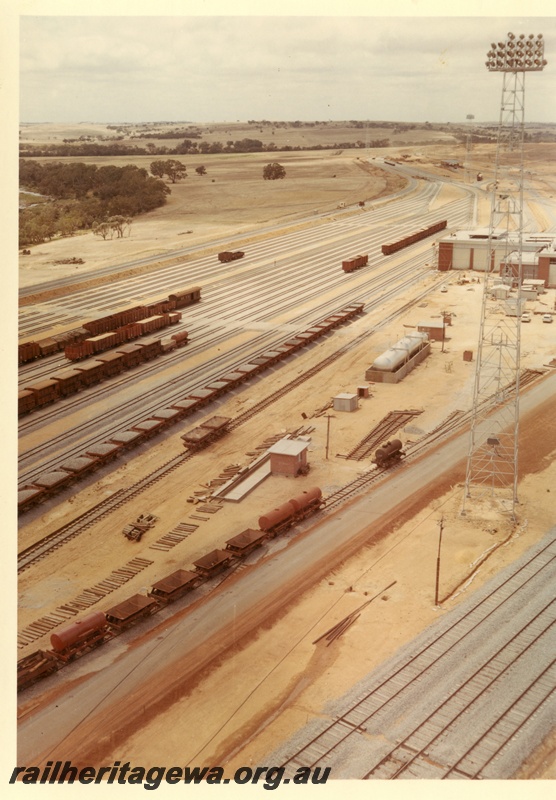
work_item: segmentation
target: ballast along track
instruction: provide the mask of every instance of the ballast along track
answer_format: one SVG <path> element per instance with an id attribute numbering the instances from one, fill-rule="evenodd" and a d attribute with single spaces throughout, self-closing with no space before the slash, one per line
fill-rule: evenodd
<path id="1" fill-rule="evenodd" d="M 103 518 L 182 465 L 194 453 L 188 452 L 175 457 L 127 489 L 122 489 L 110 497 L 102 501 L 67 524 L 38 541 L 18 554 L 18 572 L 24 571 Z M 227 430 L 233 430 L 250 419 L 331 364 L 374 332 L 376 328 L 362 334 L 354 340 L 340 348 L 329 356 L 246 411 L 230 423 Z M 411 301 L 403 306 L 399 313 L 412 305 Z M 387 320 L 380 324 L 386 324 Z"/>
<path id="2" fill-rule="evenodd" d="M 556 603 L 550 590 L 556 575 L 556 529 L 548 537 L 509 569 L 425 633 L 367 679 L 368 689 L 358 689 L 358 698 L 341 711 L 332 711 L 333 721 L 319 724 L 319 732 L 310 734 L 305 744 L 282 754 L 282 764 L 291 774 L 299 767 L 332 766 L 349 771 L 350 761 L 356 773 L 344 777 L 371 779 L 420 778 L 439 779 L 510 778 L 528 752 L 516 753 L 511 749 L 519 745 L 518 733 L 525 730 L 535 714 L 550 725 L 549 702 L 556 688 L 555 647 Z M 535 734 L 530 730 L 524 747 L 535 748 Z"/>
<path id="3" fill-rule="evenodd" d="M 352 303 L 313 325 L 305 331 L 293 336 L 280 347 L 263 351 L 258 355 L 252 356 L 250 362 L 238 366 L 236 370 L 225 374 L 201 388 L 193 390 L 170 405 L 160 408 L 147 417 L 143 416 L 123 432 L 121 427 L 108 435 L 106 440 L 83 451 L 77 451 L 73 457 L 78 463 L 78 469 L 71 463 L 63 463 L 20 485 L 18 500 L 18 512 L 22 513 L 81 479 L 85 475 L 113 459 L 126 449 L 136 446 L 198 410 L 243 383 L 300 350 L 329 332 L 359 315 L 364 310 L 364 303 Z M 339 358 L 344 351 L 342 347 L 333 358 Z"/>
<path id="4" fill-rule="evenodd" d="M 416 443 L 406 448 L 405 460 L 411 460 L 439 441 L 451 435 L 469 423 L 473 412 L 454 411 L 447 419 Z M 340 505 L 348 499 L 362 491 L 367 490 L 370 485 L 382 479 L 385 473 L 401 467 L 401 461 L 385 469 L 376 469 L 359 476 L 326 498 L 326 508 L 330 509 Z M 407 419 L 406 415 L 414 416 L 416 412 L 392 412 L 392 417 L 388 416 L 366 437 L 370 440 L 375 440 L 375 431 L 384 429 L 384 439 L 394 433 L 406 423 Z M 544 374 L 545 371 L 525 369 L 520 376 L 520 387 L 527 385 Z M 488 398 L 484 401 L 485 405 L 490 402 Z M 511 390 L 513 387 L 505 387 Z"/>
<path id="5" fill-rule="evenodd" d="M 22 572 L 48 555 L 115 510 L 176 469 L 192 456 L 193 452 L 188 452 L 175 457 L 127 489 L 122 489 L 58 530 L 53 532 L 24 550 L 18 556 L 18 572 Z M 365 332 L 324 359 L 302 374 L 273 393 L 239 416 L 229 424 L 228 430 L 234 430 L 300 385 L 320 372 L 371 335 L 375 330 Z M 385 470 L 379 470 L 359 477 L 327 498 L 326 504 L 327 508 L 333 508 L 364 489 L 382 476 Z M 412 456 L 438 439 L 450 434 L 458 427 L 466 423 L 470 417 L 469 413 L 450 417 L 444 424 L 427 436 L 424 442 L 416 445 L 411 452 Z M 382 434 L 385 438 L 402 426 L 407 419 L 401 420 L 396 417 L 393 426 L 389 424 Z M 525 370 L 520 380 L 522 387 L 541 374 L 537 371 Z M 418 412 L 393 412 L 394 414 L 413 415 Z M 397 314 L 413 304 L 408 302 Z"/>

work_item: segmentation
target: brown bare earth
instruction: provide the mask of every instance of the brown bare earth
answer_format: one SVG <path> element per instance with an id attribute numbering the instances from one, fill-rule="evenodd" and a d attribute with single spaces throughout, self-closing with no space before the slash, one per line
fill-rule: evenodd
<path id="1" fill-rule="evenodd" d="M 400 498 L 395 520 L 368 532 L 368 542 L 354 555 L 330 564 L 328 574 L 308 580 L 295 602 L 285 606 L 278 600 L 266 611 L 261 625 L 259 608 L 242 624 L 247 632 L 168 701 L 160 687 L 160 704 L 118 742 L 91 729 L 88 745 L 71 754 L 75 761 L 123 759 L 137 763 L 222 764 L 227 773 L 244 764 L 261 764 L 279 746 L 361 678 L 540 539 L 554 523 L 556 431 L 552 404 L 547 403 L 521 425 L 518 522 L 513 524 L 485 501 L 461 517 L 463 463 L 450 474 L 439 475 L 438 483 L 415 503 Z M 415 303 L 402 318 L 388 324 L 370 339 L 244 425 L 141 494 L 135 505 L 122 507 L 20 577 L 18 628 L 23 628 L 137 556 L 152 559 L 153 564 L 108 597 L 112 606 L 215 548 L 246 527 L 257 527 L 258 516 L 314 485 L 328 494 L 370 468 L 371 464 L 340 458 L 393 409 L 415 408 L 423 411 L 400 434 L 408 446 L 456 411 L 471 407 L 475 364 L 463 360 L 464 350 L 476 352 L 482 287 L 477 283 L 460 285 L 450 273 L 445 294 L 436 287 L 423 302 L 412 288 L 403 299 Z M 103 280 L 94 270 L 149 256 L 172 257 L 175 248 L 195 247 L 192 257 L 224 248 L 212 242 L 241 234 L 246 242 L 273 235 L 264 229 L 276 224 L 293 227 L 318 223 L 306 217 L 364 200 L 367 204 L 401 189 L 405 181 L 382 170 L 377 160 L 387 156 L 463 183 L 492 166 L 493 149 L 481 146 L 468 153 L 446 137 L 436 145 L 411 143 L 383 150 L 276 153 L 288 173 L 284 181 L 262 181 L 261 174 L 270 154 L 205 156 L 206 176 L 194 174 L 200 159 L 182 156 L 190 177 L 174 186 L 167 206 L 135 220 L 127 239 L 103 241 L 89 233 L 36 246 L 20 260 L 21 287 L 29 288 L 55 278 L 78 277 L 83 288 Z M 273 474 L 239 503 L 225 503 L 222 510 L 201 522 L 194 533 L 167 553 L 150 549 L 150 544 L 196 512 L 196 502 L 210 482 L 232 464 L 249 465 L 253 449 L 270 436 L 310 426 L 309 476 L 295 479 Z M 443 310 L 455 314 L 444 348 L 435 342 L 431 356 L 398 386 L 374 384 L 355 413 L 337 413 L 331 421 L 329 459 L 325 457 L 328 421 L 323 411 L 332 396 L 364 384 L 364 372 L 374 358 L 423 318 L 439 317 Z M 179 432 L 171 429 L 164 439 L 79 490 L 74 496 L 23 517 L 19 533 L 19 550 L 59 527 L 120 487 L 127 487 L 183 450 Z M 401 300 L 386 298 L 380 311 L 369 312 L 265 379 L 223 400 L 216 413 L 234 417 L 395 310 Z M 541 326 L 539 318 L 522 330 L 522 367 L 541 370 L 556 356 L 556 325 Z M 531 185 L 550 196 L 556 192 L 556 146 L 542 145 L 527 149 Z M 517 775 L 524 780 L 556 778 L 554 741 L 548 740 Z M 373 595 L 379 595 L 350 630 L 329 648 L 313 645 L 316 638 Z M 140 543 L 129 543 L 120 531 L 138 513 L 154 513 L 159 521 Z M 18 713 L 22 720 L 56 697 L 36 688 L 21 697 Z M 434 577 L 440 518 L 445 526 L 440 605 L 434 605 Z M 26 305 L 68 295 L 68 288 L 36 292 L 24 300 Z M 435 200 L 440 211 L 459 191 L 447 185 Z M 458 159 L 469 167 L 452 172 L 439 165 L 443 159 Z M 84 258 L 83 266 L 53 266 L 53 261 L 74 256 Z M 92 668 L 84 657 L 73 680 L 82 681 Z M 489 224 L 487 198 L 479 205 L 479 225 Z M 546 212 L 540 206 L 534 214 L 541 231 L 547 226 Z M 556 292 L 550 289 L 541 302 L 554 308 Z M 68 129 L 42 131 L 42 136 L 68 136 Z M 432 268 L 424 283 L 431 289 L 439 278 Z M 127 276 L 153 269 L 151 265 L 128 268 Z M 49 647 L 46 635 L 28 650 Z M 141 159 L 109 159 L 110 163 L 141 163 Z M 101 666 L 110 669 L 111 656 L 107 653 Z M 210 133 L 226 141 L 224 131 Z M 543 312 L 540 302 L 530 310 Z M 233 129 L 229 138 L 241 138 Z"/>

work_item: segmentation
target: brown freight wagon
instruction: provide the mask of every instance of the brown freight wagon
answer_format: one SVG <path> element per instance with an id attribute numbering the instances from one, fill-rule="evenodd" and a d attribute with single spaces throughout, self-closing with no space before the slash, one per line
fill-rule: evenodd
<path id="1" fill-rule="evenodd" d="M 121 335 L 122 342 L 130 341 L 138 338 L 143 335 L 141 326 L 137 321 L 133 321 L 128 323 L 124 326 L 118 329 Z"/>
<path id="2" fill-rule="evenodd" d="M 47 337 L 38 341 L 37 343 L 40 349 L 41 356 L 45 356 L 53 354 L 59 351 L 59 345 L 57 341 L 51 337 Z"/>
<path id="3" fill-rule="evenodd" d="M 164 602 L 169 603 L 173 602 L 192 590 L 199 582 L 199 574 L 181 569 L 179 569 L 154 584 L 148 594 L 153 597 Z"/>
<path id="4" fill-rule="evenodd" d="M 177 291 L 169 294 L 169 299 L 174 308 L 178 309 L 199 301 L 201 296 L 201 287 L 196 286 Z"/>
<path id="5" fill-rule="evenodd" d="M 99 355 L 97 360 L 101 363 L 105 363 L 105 376 L 108 377 L 119 374 L 123 370 L 125 369 L 125 360 L 124 355 L 120 352 L 116 352 L 112 353 L 107 353 Z"/>
<path id="6" fill-rule="evenodd" d="M 244 256 L 244 251 L 224 251 L 220 253 L 219 252 L 218 257 L 219 261 L 224 263 L 239 259 Z"/>
<path id="7" fill-rule="evenodd" d="M 94 354 L 103 352 L 122 343 L 123 339 L 123 335 L 117 331 L 112 331 L 91 337 L 87 340 L 92 346 Z"/>
<path id="8" fill-rule="evenodd" d="M 226 542 L 226 549 L 240 556 L 245 556 L 251 553 L 252 551 L 261 546 L 268 537 L 267 533 L 257 529 L 247 529 Z"/>
<path id="9" fill-rule="evenodd" d="M 78 392 L 84 387 L 82 371 L 74 368 L 70 368 L 62 371 L 51 376 L 52 379 L 58 381 L 60 388 L 60 396 L 68 396 Z"/>
<path id="10" fill-rule="evenodd" d="M 93 353 L 93 346 L 89 340 L 82 340 L 84 341 L 67 344 L 64 350 L 65 357 L 70 360 L 75 361 L 90 357 Z"/>
<path id="11" fill-rule="evenodd" d="M 144 360 L 144 356 L 142 348 L 136 344 L 130 343 L 119 346 L 117 352 L 123 356 L 125 368 L 127 369 L 135 367 Z"/>
<path id="12" fill-rule="evenodd" d="M 367 265 L 368 261 L 368 254 L 356 256 L 350 259 L 344 260 L 342 263 L 342 269 L 346 272 L 350 272 L 360 268 Z"/>
<path id="13" fill-rule="evenodd" d="M 141 335 L 145 335 L 153 332 L 167 326 L 169 321 L 167 313 L 160 315 L 156 315 L 148 317 L 147 318 L 136 323 L 141 330 Z"/>
<path id="14" fill-rule="evenodd" d="M 113 607 L 106 612 L 106 619 L 110 626 L 120 632 L 130 626 L 138 620 L 154 613 L 158 608 L 157 602 L 153 598 L 139 594 L 136 594 L 125 601 Z"/>
<path id="15" fill-rule="evenodd" d="M 216 549 L 194 562 L 195 570 L 204 577 L 209 578 L 221 572 L 229 566 L 233 557 L 232 553 L 222 550 Z"/>
<path id="16" fill-rule="evenodd" d="M 57 400 L 60 395 L 60 386 L 58 381 L 51 379 L 46 379 L 30 386 L 23 387 L 34 393 L 37 407 L 46 405 Z"/>
<path id="17" fill-rule="evenodd" d="M 44 487 L 40 487 L 31 485 L 26 485 L 18 487 L 18 514 L 25 512 L 43 499 L 47 493 Z"/>
<path id="18" fill-rule="evenodd" d="M 75 367 L 82 373 L 83 379 L 83 386 L 89 386 L 94 385 L 105 379 L 106 375 L 106 364 L 98 360 L 91 360 L 82 365 Z"/>
<path id="19" fill-rule="evenodd" d="M 18 345 L 18 363 L 20 364 L 25 363 L 40 357 L 41 351 L 38 342 L 26 342 Z"/>
<path id="20" fill-rule="evenodd" d="M 55 655 L 49 651 L 38 650 L 19 660 L 17 664 L 17 690 L 20 691 L 32 685 L 37 681 L 56 671 L 59 667 L 59 662 Z"/>
<path id="21" fill-rule="evenodd" d="M 160 339 L 156 338 L 150 338 L 137 342 L 137 346 L 142 348 L 143 361 L 149 360 L 158 356 L 162 353 L 162 345 Z"/>
<path id="22" fill-rule="evenodd" d="M 60 464 L 59 469 L 67 473 L 76 478 L 81 476 L 94 469 L 98 464 L 98 460 L 97 458 L 85 455 L 80 455 L 71 458 Z"/>
<path id="23" fill-rule="evenodd" d="M 29 389 L 25 389 L 18 392 L 18 415 L 20 416 L 31 412 L 36 406 L 36 396 L 34 392 Z"/>

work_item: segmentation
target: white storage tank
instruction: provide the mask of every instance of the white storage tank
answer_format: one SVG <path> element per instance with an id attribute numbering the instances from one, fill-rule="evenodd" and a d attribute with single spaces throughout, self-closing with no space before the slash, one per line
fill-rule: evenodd
<path id="1" fill-rule="evenodd" d="M 379 356 L 372 364 L 372 369 L 383 371 L 394 371 L 417 352 L 430 338 L 427 332 L 417 331 L 405 336 L 392 347 Z"/>

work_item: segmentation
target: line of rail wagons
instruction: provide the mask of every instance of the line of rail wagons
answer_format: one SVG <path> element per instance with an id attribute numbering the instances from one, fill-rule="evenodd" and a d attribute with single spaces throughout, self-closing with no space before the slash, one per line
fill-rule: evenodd
<path id="1" fill-rule="evenodd" d="M 382 253 L 385 255 L 389 255 L 446 228 L 447 226 L 447 220 L 442 220 L 427 227 L 423 228 L 416 232 L 393 242 L 382 245 Z"/>
<path id="2" fill-rule="evenodd" d="M 262 351 L 248 362 L 238 366 L 232 371 L 224 374 L 207 385 L 192 391 L 182 399 L 176 401 L 171 406 L 162 408 L 129 428 L 112 435 L 108 440 L 88 447 L 84 452 L 48 469 L 30 482 L 20 485 L 18 489 L 18 513 L 21 514 L 72 485 L 124 452 L 137 446 L 175 424 L 260 373 L 288 357 L 332 330 L 359 315 L 364 310 L 364 303 L 353 303 L 316 323 L 305 331 L 293 336 L 275 349 Z"/>
<path id="3" fill-rule="evenodd" d="M 95 611 L 52 634 L 50 638 L 51 650 L 37 650 L 19 660 L 17 665 L 18 691 L 22 690 L 111 639 L 140 621 L 150 616 L 219 574 L 235 566 L 248 555 L 267 541 L 285 532 L 323 507 L 324 501 L 320 487 L 314 487 L 260 516 L 258 529 L 247 529 L 226 541 L 224 549 L 213 550 L 194 562 L 192 570 L 179 569 L 153 584 L 146 594 L 136 594 L 105 611 Z"/>
<path id="4" fill-rule="evenodd" d="M 126 342 L 120 346 L 116 342 L 112 352 L 102 352 L 95 358 L 89 358 L 70 368 L 63 369 L 46 378 L 29 384 L 18 392 L 18 416 L 23 416 L 31 412 L 88 388 L 145 362 L 184 346 L 188 343 L 189 335 L 187 331 L 182 330 L 176 333 L 160 338 L 152 337 L 136 342 Z M 177 312 L 173 312 L 168 316 L 179 315 L 173 322 L 178 322 L 182 315 Z"/>
<path id="5" fill-rule="evenodd" d="M 71 347 L 88 340 L 108 334 L 113 334 L 123 329 L 120 340 L 116 344 L 153 332 L 165 325 L 153 321 L 137 326 L 138 322 L 149 320 L 154 317 L 162 317 L 201 300 L 201 287 L 195 286 L 173 292 L 166 298 L 147 305 L 137 306 L 86 322 L 81 327 L 73 329 L 39 340 L 20 343 L 18 347 L 18 361 L 20 365 L 64 350 L 67 357 L 73 361 L 72 351 L 76 358 L 84 358 L 102 349 L 102 344 L 106 343 L 105 350 L 114 346 L 108 337 L 104 342 L 100 340 L 80 350 Z M 179 318 L 168 319 L 167 324 L 179 321 Z"/>

